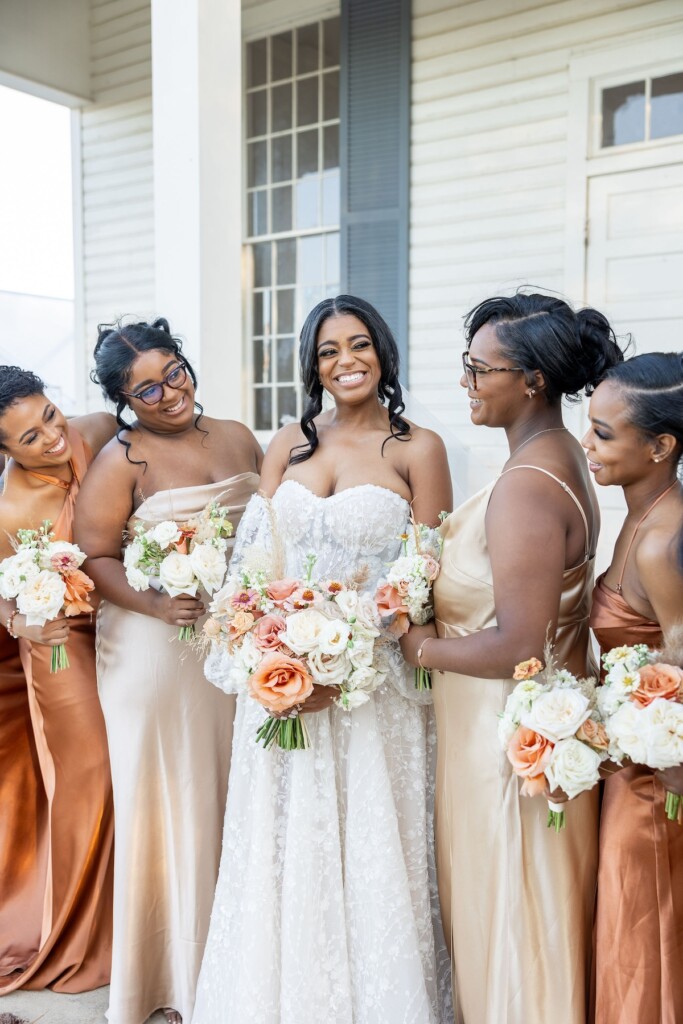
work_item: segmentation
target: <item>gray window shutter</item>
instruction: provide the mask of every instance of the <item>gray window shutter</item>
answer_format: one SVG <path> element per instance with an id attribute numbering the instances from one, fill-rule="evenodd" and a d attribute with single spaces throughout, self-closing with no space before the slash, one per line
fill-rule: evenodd
<path id="1" fill-rule="evenodd" d="M 341 11 L 340 148 L 341 176 L 341 291 L 363 297 L 378 309 L 394 331 L 401 351 L 402 379 L 407 376 L 409 199 L 409 166 L 411 27 L 410 0 L 342 0 Z"/>

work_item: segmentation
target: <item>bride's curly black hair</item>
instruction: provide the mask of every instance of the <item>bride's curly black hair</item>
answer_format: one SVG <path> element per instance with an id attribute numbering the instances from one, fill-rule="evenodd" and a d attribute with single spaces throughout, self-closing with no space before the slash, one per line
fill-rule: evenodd
<path id="1" fill-rule="evenodd" d="M 323 388 L 319 377 L 317 348 L 316 343 L 320 328 L 327 319 L 339 315 L 354 315 L 367 327 L 380 364 L 381 378 L 378 387 L 378 398 L 388 409 L 391 432 L 382 445 L 382 452 L 387 441 L 393 438 L 403 441 L 410 440 L 410 424 L 401 416 L 405 408 L 399 377 L 400 358 L 397 345 L 389 326 L 375 308 L 363 299 L 349 295 L 341 295 L 322 301 L 311 310 L 305 321 L 300 334 L 299 360 L 302 381 L 308 400 L 301 419 L 301 429 L 307 439 L 306 443 L 296 446 L 290 452 L 289 465 L 309 460 L 320 443 L 314 421 L 322 410 Z"/>

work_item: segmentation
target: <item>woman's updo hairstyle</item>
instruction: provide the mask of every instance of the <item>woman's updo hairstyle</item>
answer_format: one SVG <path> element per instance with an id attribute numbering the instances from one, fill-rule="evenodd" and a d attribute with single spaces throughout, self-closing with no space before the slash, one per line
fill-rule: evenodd
<path id="1" fill-rule="evenodd" d="M 623 361 L 623 352 L 606 317 L 590 306 L 576 311 L 564 300 L 543 294 L 519 292 L 510 297 L 496 297 L 485 300 L 469 312 L 465 321 L 467 349 L 478 330 L 488 323 L 495 325 L 496 334 L 504 354 L 526 372 L 528 384 L 532 384 L 534 371 L 541 371 L 545 381 L 544 393 L 549 404 L 554 404 L 564 396 L 573 401 L 579 400 L 581 393 L 590 394 L 611 367 Z"/>
<path id="2" fill-rule="evenodd" d="M 381 377 L 378 387 L 378 398 L 388 409 L 391 433 L 382 446 L 393 437 L 399 440 L 409 440 L 410 426 L 402 416 L 405 408 L 399 378 L 400 358 L 397 344 L 389 327 L 383 318 L 371 304 L 360 298 L 349 295 L 340 295 L 322 301 L 311 310 L 305 321 L 300 334 L 299 358 L 302 381 L 308 400 L 300 422 L 307 443 L 295 447 L 290 454 L 289 464 L 304 462 L 311 457 L 318 446 L 319 442 L 314 420 L 322 411 L 324 390 L 319 378 L 317 344 L 318 334 L 323 323 L 330 318 L 339 315 L 353 315 L 366 326 L 379 360 Z"/>
<path id="3" fill-rule="evenodd" d="M 683 457 L 683 354 L 655 352 L 635 356 L 610 369 L 604 379 L 616 385 L 622 390 L 630 422 L 647 438 L 654 438 L 662 434 L 672 435 L 677 440 L 677 448 L 674 456 L 676 468 L 680 473 Z M 678 563 L 683 573 L 683 526 L 678 537 Z"/>
<path id="4" fill-rule="evenodd" d="M 37 375 L 32 372 L 13 365 L 1 365 L 0 370 L 0 420 L 12 405 L 24 398 L 44 394 L 45 384 Z M 4 434 L 0 429 L 0 448 L 4 439 Z"/>
<path id="5" fill-rule="evenodd" d="M 118 427 L 117 438 L 126 449 L 126 457 L 132 462 L 129 455 L 130 443 L 121 438 L 121 431 L 130 429 L 130 424 L 123 419 L 123 411 L 130 403 L 124 392 L 128 390 L 133 363 L 141 353 L 154 350 L 164 351 L 176 357 L 185 367 L 196 389 L 197 385 L 196 374 L 188 361 L 182 354 L 182 343 L 180 339 L 172 335 L 168 321 L 158 317 L 152 324 L 142 321 L 125 324 L 122 319 L 111 325 L 99 325 L 97 342 L 94 351 L 95 366 L 90 375 L 92 381 L 100 386 L 104 395 L 114 406 Z M 199 413 L 195 421 L 197 427 L 203 411 L 201 405 L 196 403 Z"/>

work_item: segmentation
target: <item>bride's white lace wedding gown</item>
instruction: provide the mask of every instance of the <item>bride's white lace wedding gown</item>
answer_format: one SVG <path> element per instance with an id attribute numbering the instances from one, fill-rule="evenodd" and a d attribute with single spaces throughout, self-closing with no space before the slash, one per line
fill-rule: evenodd
<path id="1" fill-rule="evenodd" d="M 430 695 L 416 692 L 412 672 L 395 649 L 388 681 L 361 707 L 349 713 L 337 708 L 305 715 L 311 746 L 307 751 L 264 750 L 254 737 L 266 714 L 258 703 L 244 694 L 238 698 L 221 865 L 193 1018 L 194 1024 L 451 1024 L 450 966 L 442 936 L 434 876 L 432 835 L 434 730 Z M 367 566 L 369 590 L 397 556 L 409 513 L 408 502 L 393 491 L 366 483 L 323 499 L 293 480 L 279 486 L 269 511 L 262 498 L 253 498 L 243 518 L 236 543 L 233 570 L 250 547 L 269 547 L 273 511 L 284 553 L 287 576 L 301 576 L 307 554 L 316 553 L 315 576 L 344 579 L 362 566 Z M 213 651 L 205 667 L 207 678 L 225 689 L 229 663 L 224 651 Z"/>

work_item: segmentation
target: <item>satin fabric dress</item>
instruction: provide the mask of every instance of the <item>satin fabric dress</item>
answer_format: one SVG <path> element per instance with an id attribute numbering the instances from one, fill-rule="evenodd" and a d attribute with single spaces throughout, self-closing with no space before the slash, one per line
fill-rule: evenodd
<path id="1" fill-rule="evenodd" d="M 617 771 L 605 781 L 600 823 L 598 889 L 595 941 L 596 949 L 596 1024 L 679 1024 L 683 1019 L 683 827 L 665 817 L 665 791 L 651 769 L 637 764 Z M 607 588 L 601 576 L 595 588 L 591 624 L 603 654 L 617 646 L 644 643 L 654 648 L 662 642 L 660 625 L 643 617 L 629 606 L 621 594 Z"/>
<path id="2" fill-rule="evenodd" d="M 98 682 L 109 738 L 117 830 L 114 894 L 114 943 L 108 1019 L 111 1024 L 140 1024 L 159 1007 L 174 1007 L 186 1022 L 190 1022 L 218 872 L 230 758 L 235 701 L 208 684 L 203 674 L 203 655 L 177 640 L 178 628 L 103 600 L 98 617 Z M 235 531 L 246 503 L 258 486 L 259 476 L 250 472 L 216 483 L 158 492 L 142 503 L 127 528 L 130 537 L 137 522 L 148 528 L 164 520 L 184 521 L 203 510 L 215 498 L 228 507 Z"/>
<path id="3" fill-rule="evenodd" d="M 50 674 L 51 647 L 20 639 L 19 646 L 28 688 L 31 717 L 41 776 L 47 799 L 47 867 L 42 890 L 42 927 L 39 951 L 25 971 L 0 981 L 0 996 L 21 987 L 36 989 L 49 987 L 59 992 L 78 993 L 108 984 L 111 958 L 113 862 L 113 805 L 106 733 L 96 685 L 94 615 L 72 617 L 67 645 L 70 668 Z M 68 431 L 72 449 L 72 480 L 65 488 L 65 504 L 52 529 L 57 539 L 73 541 L 74 503 L 92 454 L 73 426 Z M 32 474 L 58 487 L 65 482 L 41 474 Z M 13 472 L 27 472 L 13 465 Z"/>
<path id="4" fill-rule="evenodd" d="M 432 673 L 437 729 L 436 829 L 438 879 L 444 928 L 451 944 L 456 1022 L 471 1024 L 585 1024 L 590 981 L 591 940 L 597 864 L 597 791 L 581 795 L 566 806 L 567 828 L 559 834 L 547 828 L 547 802 L 541 797 L 520 797 L 520 780 L 514 775 L 497 736 L 498 718 L 515 683 L 510 679 L 475 678 L 452 672 Z M 463 637 L 496 625 L 492 576 L 485 531 L 485 515 L 495 481 L 456 510 L 442 525 L 444 543 L 440 574 L 434 586 L 436 625 L 440 637 Z M 581 676 L 591 672 L 588 620 L 594 561 L 587 555 L 581 565 L 564 572 L 555 648 L 558 664 Z M 529 587 L 543 566 L 541 558 L 529 571 Z"/>
<path id="5" fill-rule="evenodd" d="M 46 802 L 34 741 L 26 683 L 17 641 L 2 627 L 0 633 L 0 977 L 25 968 L 35 957 L 39 949 L 42 923 L 42 902 L 45 878 L 47 849 Z"/>

